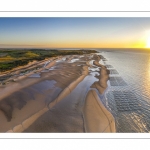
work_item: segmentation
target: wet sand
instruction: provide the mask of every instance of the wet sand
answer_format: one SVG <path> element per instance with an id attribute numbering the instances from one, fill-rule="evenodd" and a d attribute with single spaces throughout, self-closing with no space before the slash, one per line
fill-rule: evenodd
<path id="1" fill-rule="evenodd" d="M 115 132 L 115 123 L 113 117 L 103 105 L 93 89 L 97 90 L 100 94 L 104 94 L 107 87 L 107 81 L 109 76 L 109 72 L 104 66 L 99 63 L 101 57 L 95 54 L 88 54 L 81 57 L 76 55 L 60 57 L 49 61 L 42 62 L 43 66 L 37 71 L 38 75 L 33 72 L 16 79 L 16 82 L 11 82 L 7 84 L 0 87 L 0 118 L 1 122 L 0 127 L 0 132 L 68 132 Z M 91 91 L 97 98 L 91 96 Z M 100 71 L 92 71 L 92 69 L 97 69 Z M 88 105 L 92 105 L 89 110 Z M 105 116 L 104 114 L 101 109 L 105 112 Z M 95 118 L 99 118 L 98 120 Z"/>
<path id="2" fill-rule="evenodd" d="M 108 133 L 117 131 L 115 129 L 115 121 L 113 117 L 110 112 L 106 109 L 99 98 L 97 94 L 94 90 L 90 90 L 87 95 L 85 101 L 84 110 L 85 126 L 85 131 L 88 132 L 100 132 L 104 133 L 106 132 Z"/>
<path id="3" fill-rule="evenodd" d="M 109 78 L 109 72 L 110 74 L 109 70 L 106 70 L 108 69 L 104 66 L 100 64 L 99 63 L 98 61 L 94 61 L 93 64 L 99 67 L 101 67 L 100 72 L 100 76 L 98 77 L 99 81 L 92 83 L 94 84 L 90 87 L 95 88 L 99 91 L 100 95 L 101 93 L 102 95 L 107 87 L 107 82 Z"/>

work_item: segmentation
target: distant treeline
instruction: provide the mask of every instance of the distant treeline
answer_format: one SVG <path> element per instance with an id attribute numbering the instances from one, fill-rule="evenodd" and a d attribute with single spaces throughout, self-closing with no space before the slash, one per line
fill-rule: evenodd
<path id="1" fill-rule="evenodd" d="M 0 70 L 1 72 L 5 71 L 10 70 L 19 66 L 22 66 L 27 64 L 32 61 L 37 60 L 43 60 L 47 58 L 59 56 L 64 55 L 79 55 L 92 53 L 96 53 L 96 51 L 94 50 L 43 50 L 39 49 L 23 50 L 14 50 L 9 49 L 5 50 L 0 50 Z"/>

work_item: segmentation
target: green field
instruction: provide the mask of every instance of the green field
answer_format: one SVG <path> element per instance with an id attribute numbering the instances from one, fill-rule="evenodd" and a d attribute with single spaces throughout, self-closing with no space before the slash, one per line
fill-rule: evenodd
<path id="1" fill-rule="evenodd" d="M 59 56 L 66 55 L 79 55 L 93 53 L 97 52 L 94 50 L 45 50 L 41 49 L 23 50 L 16 50 L 6 49 L 4 50 L 0 50 L 0 72 L 7 71 L 12 69 L 16 67 L 25 65 L 34 60 L 43 60 L 47 58 Z"/>

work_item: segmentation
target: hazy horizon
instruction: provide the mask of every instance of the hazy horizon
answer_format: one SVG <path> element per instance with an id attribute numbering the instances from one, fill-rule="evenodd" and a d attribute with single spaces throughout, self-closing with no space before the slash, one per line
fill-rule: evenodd
<path id="1" fill-rule="evenodd" d="M 120 18 L 114 17 L 108 18 L 103 17 L 95 18 L 97 17 L 89 18 L 90 17 L 84 18 L 58 18 L 54 17 L 44 18 L 16 18 L 10 17 L 12 18 L 0 18 L 0 48 L 47 48 L 45 49 L 52 48 L 81 48 L 140 48 L 150 48 L 150 18 L 144 18 L 146 17 L 140 18 Z"/>

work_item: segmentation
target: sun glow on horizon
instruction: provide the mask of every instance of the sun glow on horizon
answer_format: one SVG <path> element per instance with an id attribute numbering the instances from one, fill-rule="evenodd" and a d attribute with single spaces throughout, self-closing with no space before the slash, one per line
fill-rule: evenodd
<path id="1" fill-rule="evenodd" d="M 30 18 L 0 18 L 0 48 L 146 48 L 150 49 L 150 18 L 126 18 L 110 17 L 112 18 L 98 17 L 94 18 L 88 17 L 84 18 L 84 17 L 71 18 L 67 17 L 63 18 L 55 17 L 40 18 L 36 17 Z"/>
<path id="2" fill-rule="evenodd" d="M 150 48 L 150 35 L 147 40 L 147 44 L 146 47 L 149 48 Z"/>

